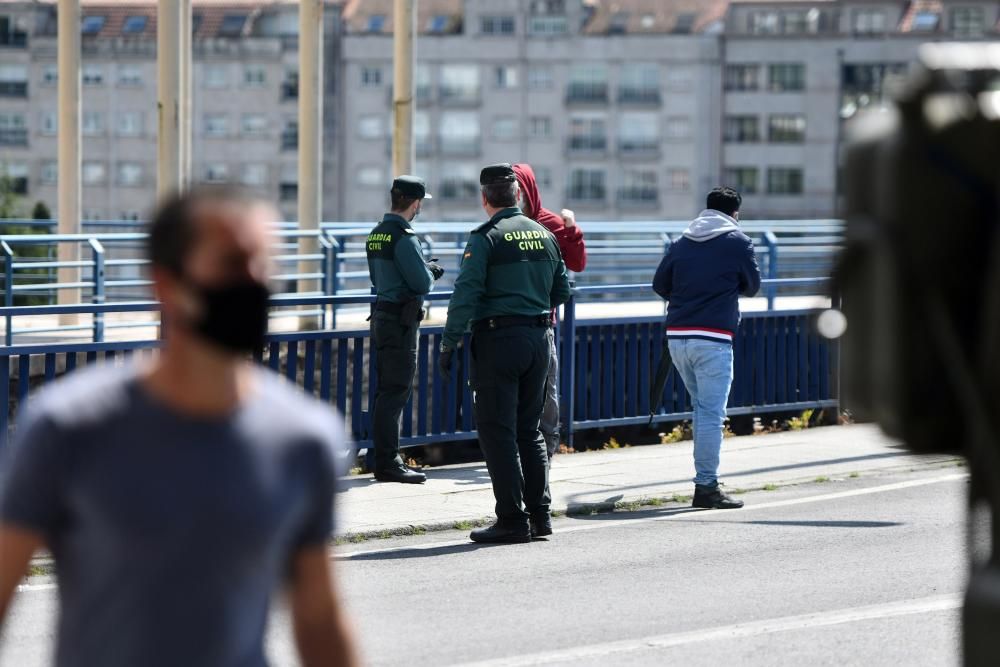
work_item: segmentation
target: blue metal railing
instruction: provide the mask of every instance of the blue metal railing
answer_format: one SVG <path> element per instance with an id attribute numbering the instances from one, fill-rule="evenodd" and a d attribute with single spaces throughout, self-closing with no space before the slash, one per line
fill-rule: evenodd
<path id="1" fill-rule="evenodd" d="M 558 330 L 561 365 L 562 424 L 570 445 L 576 432 L 588 429 L 646 423 L 649 412 L 648 385 L 659 361 L 663 331 L 662 316 L 578 318 L 579 301 L 606 295 L 649 294 L 648 284 L 576 288 L 570 301 L 563 306 Z M 757 312 L 746 314 L 734 341 L 734 383 L 728 411 L 734 415 L 837 406 L 836 346 L 811 330 L 808 310 Z M 367 329 L 283 333 L 270 335 L 258 361 L 300 385 L 304 391 L 337 408 L 343 414 L 353 436 L 363 448 L 369 444 L 369 415 L 374 393 L 375 364 Z M 468 388 L 469 345 L 463 346 L 450 383 L 442 380 L 436 371 L 443 326 L 421 327 L 413 397 L 404 413 L 401 438 L 403 447 L 476 438 L 471 394 Z M 0 347 L 0 401 L 22 409 L 34 389 L 83 364 L 119 364 L 137 355 L 153 354 L 160 341 L 97 342 Z M 150 311 L 159 308 L 154 302 L 126 304 L 91 304 L 76 306 L 23 306 L 0 309 L 3 317 L 77 312 L 95 314 Z M 654 418 L 655 423 L 691 418 L 690 401 L 675 373 L 663 392 L 663 407 Z M 280 297 L 271 304 L 274 308 L 371 304 L 372 295 Z M 0 411 L 0 440 L 6 437 L 13 425 L 10 409 Z M 439 302 L 450 299 L 449 293 L 433 293 L 428 299 Z"/>

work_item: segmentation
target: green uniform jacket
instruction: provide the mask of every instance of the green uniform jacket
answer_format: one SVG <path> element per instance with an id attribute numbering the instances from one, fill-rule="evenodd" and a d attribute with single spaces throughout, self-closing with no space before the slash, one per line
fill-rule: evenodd
<path id="1" fill-rule="evenodd" d="M 368 236 L 366 246 L 370 277 L 379 301 L 401 303 L 430 292 L 433 284 L 433 277 L 424 260 L 418 238 L 409 223 L 402 217 L 388 213 Z"/>
<path id="2" fill-rule="evenodd" d="M 488 317 L 546 315 L 570 298 L 569 277 L 554 236 L 542 226 L 523 215 L 518 207 L 501 210 L 489 221 L 472 232 L 464 253 L 460 272 L 454 284 L 454 292 L 450 300 L 443 342 L 445 348 L 456 348 L 470 324 Z"/>

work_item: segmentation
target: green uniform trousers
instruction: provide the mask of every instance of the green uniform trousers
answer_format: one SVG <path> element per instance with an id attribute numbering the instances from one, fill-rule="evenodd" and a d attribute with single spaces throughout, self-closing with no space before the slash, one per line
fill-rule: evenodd
<path id="1" fill-rule="evenodd" d="M 506 328 L 473 332 L 471 352 L 472 361 L 470 383 L 474 393 L 474 410 L 480 443 L 491 479 L 496 502 L 496 514 L 501 525 L 508 527 L 527 526 L 529 515 L 548 514 L 551 500 L 548 488 L 548 459 L 545 443 L 539 428 L 545 394 L 545 383 L 549 365 L 551 328 L 536 326 L 513 326 Z"/>
<path id="2" fill-rule="evenodd" d="M 377 384 L 371 418 L 372 437 L 375 453 L 375 470 L 382 470 L 402 464 L 399 447 L 400 418 L 411 396 L 417 358 L 417 346 L 419 334 L 419 323 L 402 324 L 397 314 L 375 311 L 371 321 L 371 338 L 376 356 Z"/>

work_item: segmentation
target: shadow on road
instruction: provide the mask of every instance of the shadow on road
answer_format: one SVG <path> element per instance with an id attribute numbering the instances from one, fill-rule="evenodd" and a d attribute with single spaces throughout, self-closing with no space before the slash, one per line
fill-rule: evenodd
<path id="1" fill-rule="evenodd" d="M 486 548 L 508 546 L 523 546 L 521 545 L 481 544 L 470 542 L 466 544 L 454 545 L 445 545 L 438 547 L 422 549 L 405 549 L 376 553 L 364 553 L 353 555 L 341 555 L 337 560 L 350 561 L 371 561 L 428 558 L 437 556 L 469 552 Z"/>

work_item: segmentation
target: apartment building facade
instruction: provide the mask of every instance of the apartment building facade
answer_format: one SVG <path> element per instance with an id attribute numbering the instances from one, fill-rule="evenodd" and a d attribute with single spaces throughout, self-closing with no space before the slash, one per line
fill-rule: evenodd
<path id="1" fill-rule="evenodd" d="M 484 163 L 525 161 L 535 166 L 543 199 L 549 208 L 572 207 L 583 220 L 685 219 L 700 209 L 705 190 L 721 182 L 745 192 L 745 212 L 755 218 L 825 218 L 837 215 L 838 153 L 843 126 L 858 109 L 880 104 L 927 40 L 997 40 L 1000 4 L 982 0 L 420 0 L 416 74 L 416 168 L 437 197 L 424 209 L 426 219 L 479 220 L 478 171 Z M 199 181 L 244 183 L 279 204 L 286 219 L 297 219 L 297 3 L 286 0 L 194 1 L 193 178 Z M 155 193 L 156 117 L 155 2 L 103 0 L 83 4 L 83 211 L 89 219 L 135 219 L 147 215 Z M 330 1 L 325 15 L 324 218 L 370 223 L 384 211 L 391 176 L 392 0 Z M 56 205 L 56 76 L 55 3 L 35 0 L 0 0 L 0 166 L 27 200 Z"/>
<path id="2" fill-rule="evenodd" d="M 225 3 L 195 3 L 193 14 L 192 123 L 192 177 L 194 181 L 242 183 L 279 204 L 285 219 L 296 220 L 297 175 L 298 3 L 286 1 L 262 3 L 236 0 Z M 81 49 L 82 208 L 84 220 L 138 220 L 147 217 L 156 193 L 156 3 L 105 2 L 82 4 Z M 48 2 L 0 2 L 0 7 L 0 51 L 0 165 L 29 201 L 45 201 L 55 213 L 57 198 L 57 88 L 56 5 Z M 327 91 L 332 95 L 336 68 L 331 56 L 337 50 L 335 42 L 327 47 Z M 329 36 L 338 36 L 339 5 L 326 12 Z M 334 117 L 327 113 L 326 154 L 333 156 Z M 326 188 L 336 182 L 332 158 L 324 164 Z"/>

